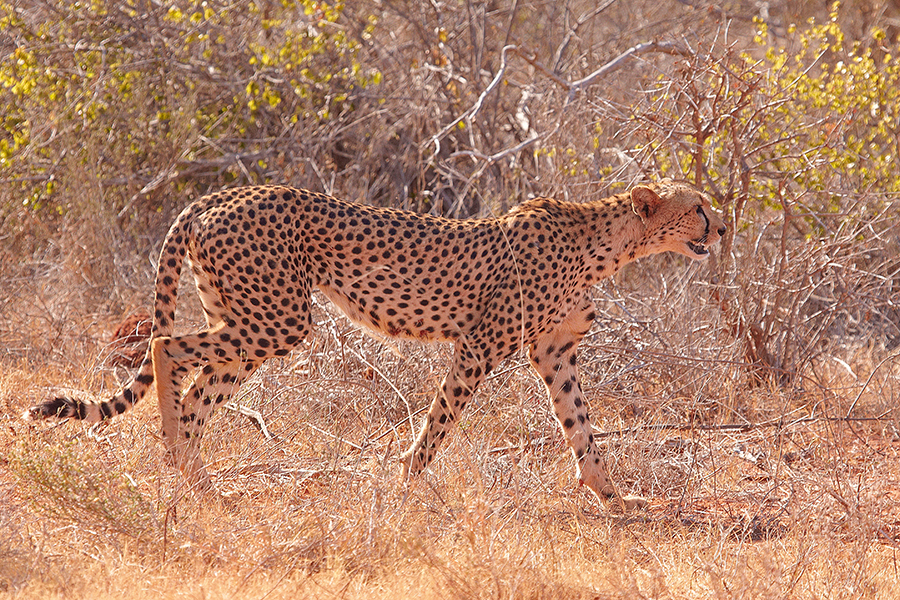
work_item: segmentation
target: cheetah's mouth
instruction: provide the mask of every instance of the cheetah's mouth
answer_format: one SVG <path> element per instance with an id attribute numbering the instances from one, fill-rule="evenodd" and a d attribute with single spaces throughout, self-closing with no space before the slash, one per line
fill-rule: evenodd
<path id="1" fill-rule="evenodd" d="M 709 251 L 703 244 L 703 240 L 695 242 L 693 241 L 687 241 L 686 244 L 691 251 L 695 254 L 699 256 L 704 256 L 708 255 Z"/>
<path id="2" fill-rule="evenodd" d="M 699 205 L 696 210 L 698 214 L 704 218 L 706 224 L 704 233 L 699 239 L 686 241 L 686 245 L 693 254 L 694 259 L 703 260 L 708 256 L 709 252 L 707 245 L 709 238 L 710 225 L 709 218 Z"/>

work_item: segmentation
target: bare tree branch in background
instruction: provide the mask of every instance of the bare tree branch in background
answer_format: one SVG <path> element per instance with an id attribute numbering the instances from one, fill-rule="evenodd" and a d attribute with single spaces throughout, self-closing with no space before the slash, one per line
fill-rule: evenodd
<path id="1" fill-rule="evenodd" d="M 658 52 L 677 55 L 688 55 L 689 51 L 682 45 L 675 42 L 658 42 L 654 41 L 636 45 L 605 64 L 584 78 L 571 82 L 560 77 L 539 63 L 533 55 L 516 46 L 507 46 L 502 49 L 500 67 L 491 82 L 481 93 L 473 106 L 467 110 L 433 136 L 427 144 L 436 146 L 430 157 L 432 161 L 441 151 L 440 140 L 464 121 L 471 122 L 480 111 L 487 96 L 495 90 L 505 75 L 508 67 L 508 54 L 516 54 L 544 74 L 555 83 L 568 92 L 566 99 L 561 110 L 565 110 L 576 95 L 606 76 L 624 67 L 629 58 L 652 52 Z M 453 156 L 472 156 L 490 163 L 519 151 L 558 130 L 558 127 L 549 132 L 534 135 L 526 141 L 488 156 L 475 150 L 455 152 Z M 608 7 L 612 3 L 607 3 L 603 8 Z"/>

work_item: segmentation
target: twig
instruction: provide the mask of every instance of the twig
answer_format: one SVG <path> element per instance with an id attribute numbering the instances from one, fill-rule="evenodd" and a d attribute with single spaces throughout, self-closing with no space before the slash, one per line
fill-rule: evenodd
<path id="1" fill-rule="evenodd" d="M 371 438 L 367 438 L 366 443 L 376 442 L 392 432 L 396 432 L 396 428 L 404 422 L 409 420 L 413 433 L 415 433 L 415 428 L 412 419 L 426 411 L 431 406 L 427 405 L 411 413 L 408 418 L 404 418 L 388 426 L 387 430 Z"/>
<path id="2" fill-rule="evenodd" d="M 507 45 L 501 51 L 501 65 L 496 74 L 491 82 L 479 96 L 475 104 L 470 108 L 432 137 L 429 141 L 429 145 L 434 143 L 435 149 L 433 156 L 437 156 L 440 152 L 440 140 L 456 126 L 465 119 L 469 119 L 479 112 L 487 96 L 501 81 L 507 66 L 507 53 L 516 50 L 516 46 L 512 45 Z"/>
<path id="3" fill-rule="evenodd" d="M 893 421 L 885 416 L 892 411 L 887 411 L 876 417 L 806 417 L 786 422 L 780 418 L 760 423 L 705 425 L 699 425 L 691 423 L 678 423 L 648 424 L 630 428 L 611 431 L 599 431 L 594 429 L 593 433 L 595 438 L 601 438 L 628 435 L 645 431 L 673 430 L 680 431 L 694 430 L 705 431 L 732 431 L 743 432 L 758 429 L 773 427 L 787 427 L 799 424 L 822 422 L 880 422 Z"/>
<path id="4" fill-rule="evenodd" d="M 397 395 L 403 402 L 407 408 L 409 421 L 411 429 L 416 430 L 412 418 L 420 412 L 412 413 L 410 404 L 406 397 L 388 377 L 375 365 L 370 362 L 357 351 L 351 347 L 347 349 L 358 359 L 380 376 Z"/>
<path id="5" fill-rule="evenodd" d="M 251 421 L 259 430 L 263 434 L 265 438 L 270 440 L 276 437 L 269 431 L 261 414 L 257 411 L 250 408 L 234 402 L 229 402 L 223 405 L 225 409 L 233 411 L 244 416 L 248 417 Z"/>
<path id="6" fill-rule="evenodd" d="M 900 352 L 891 355 L 882 360 L 871 372 L 867 380 L 848 409 L 844 418 L 849 419 L 852 412 L 859 401 L 863 393 L 868 387 L 877 371 L 885 364 L 900 357 Z"/>
<path id="7" fill-rule="evenodd" d="M 558 72 L 563 55 L 574 37 L 582 25 L 602 12 L 614 4 L 616 0 L 607 0 L 606 2 L 590 11 L 585 13 L 577 19 L 575 25 L 569 29 L 564 39 L 558 47 L 554 55 L 553 64 L 552 68 L 554 72 Z"/>
<path id="8" fill-rule="evenodd" d="M 228 153 L 215 159 L 204 159 L 188 160 L 180 157 L 174 164 L 160 172 L 139 191 L 137 195 L 145 195 L 172 181 L 206 170 L 212 170 L 221 171 L 235 164 L 239 165 L 244 172 L 248 175 L 244 161 L 254 162 L 272 155 L 270 151 L 247 153 Z"/>
<path id="9" fill-rule="evenodd" d="M 885 454 L 874 448 L 855 430 L 850 422 L 857 419 L 850 419 L 850 415 L 856 406 L 862 395 L 871 382 L 875 374 L 884 364 L 897 358 L 900 353 L 894 353 L 881 361 L 871 372 L 867 380 L 848 409 L 846 415 L 842 418 L 848 422 L 848 427 L 850 431 L 860 442 L 873 451 L 883 456 Z M 840 419 L 838 416 L 834 419 Z"/>
<path id="10" fill-rule="evenodd" d="M 485 161 L 490 164 L 510 154 L 513 154 L 556 131 L 555 129 L 551 132 L 540 134 L 536 134 L 515 146 L 508 148 L 492 155 L 488 155 L 475 151 L 458 151 L 450 155 L 450 158 L 461 156 L 471 156 Z"/>
<path id="11" fill-rule="evenodd" d="M 517 450 L 529 446 L 546 445 L 550 440 L 550 438 L 545 436 L 539 438 L 526 440 L 525 443 L 519 444 L 514 444 L 492 448 L 488 450 L 488 454 L 495 454 L 508 452 L 512 450 Z"/>
<path id="12" fill-rule="evenodd" d="M 305 424 L 312 429 L 333 439 L 341 443 L 344 443 L 359 451 L 364 451 L 365 448 L 351 442 L 345 438 L 334 434 L 329 432 L 310 423 Z"/>
<path id="13" fill-rule="evenodd" d="M 698 15 L 703 12 L 715 15 L 719 18 L 729 20 L 745 21 L 747 22 L 752 21 L 751 17 L 739 11 L 735 12 L 728 11 L 718 6 L 714 3 L 710 3 L 700 6 L 688 0 L 677 0 L 678 2 L 691 8 L 697 11 Z"/>

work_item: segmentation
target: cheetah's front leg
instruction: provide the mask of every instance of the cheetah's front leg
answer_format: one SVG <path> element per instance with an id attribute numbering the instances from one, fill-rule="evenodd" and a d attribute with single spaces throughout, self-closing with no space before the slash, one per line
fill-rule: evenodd
<path id="1" fill-rule="evenodd" d="M 546 385 L 554 414 L 560 425 L 577 461 L 576 476 L 602 500 L 615 496 L 620 498 L 625 509 L 629 510 L 646 505 L 644 498 L 633 496 L 621 497 L 609 479 L 605 460 L 596 446 L 586 405 L 579 381 L 576 363 L 576 348 L 581 339 L 590 328 L 594 313 L 593 303 L 588 298 L 552 332 L 543 336 L 529 346 L 529 358 L 534 369 Z"/>

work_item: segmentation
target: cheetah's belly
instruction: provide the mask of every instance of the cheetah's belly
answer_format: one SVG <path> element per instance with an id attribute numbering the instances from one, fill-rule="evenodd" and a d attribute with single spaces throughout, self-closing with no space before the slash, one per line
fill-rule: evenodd
<path id="1" fill-rule="evenodd" d="M 455 305 L 432 292 L 423 290 L 398 290 L 396 295 L 386 297 L 376 292 L 367 292 L 364 287 L 320 285 L 319 289 L 353 321 L 370 329 L 390 336 L 429 341 L 453 341 L 466 333 L 477 320 L 477 311 L 472 308 L 464 309 L 461 303 Z"/>

